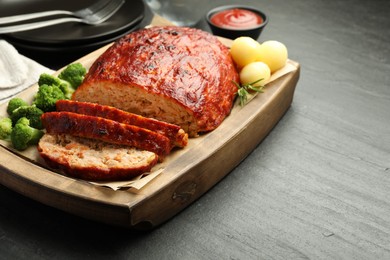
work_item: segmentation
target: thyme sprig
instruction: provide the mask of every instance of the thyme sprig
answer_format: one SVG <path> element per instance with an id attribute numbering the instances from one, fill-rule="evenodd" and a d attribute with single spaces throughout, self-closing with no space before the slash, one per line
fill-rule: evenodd
<path id="1" fill-rule="evenodd" d="M 255 84 L 263 80 L 263 78 L 260 79 L 255 81 L 247 84 L 240 84 L 234 81 L 233 82 L 238 88 L 237 94 L 239 97 L 240 101 L 240 105 L 243 106 L 247 103 L 248 99 L 249 92 L 252 91 L 263 93 L 264 86 L 263 85 L 259 86 L 252 86 Z"/>

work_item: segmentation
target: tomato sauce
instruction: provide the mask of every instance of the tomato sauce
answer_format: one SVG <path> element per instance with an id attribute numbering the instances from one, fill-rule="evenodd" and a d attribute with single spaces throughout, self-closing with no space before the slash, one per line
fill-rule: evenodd
<path id="1" fill-rule="evenodd" d="M 211 22 L 217 26 L 224 28 L 231 29 L 243 29 L 252 28 L 257 26 L 263 23 L 263 18 L 259 15 L 249 10 L 235 8 L 237 9 L 231 9 L 222 11 L 215 14 L 210 18 Z"/>

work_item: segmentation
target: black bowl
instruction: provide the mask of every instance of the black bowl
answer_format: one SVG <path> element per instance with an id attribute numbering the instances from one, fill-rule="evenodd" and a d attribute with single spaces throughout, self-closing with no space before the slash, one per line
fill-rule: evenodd
<path id="1" fill-rule="evenodd" d="M 206 20 L 213 34 L 219 36 L 227 38 L 234 39 L 243 36 L 247 36 L 252 38 L 256 40 L 258 39 L 262 31 L 268 22 L 268 18 L 263 12 L 256 8 L 248 6 L 242 5 L 226 5 L 224 6 L 216 7 L 208 12 L 206 16 Z M 242 9 L 246 10 L 251 11 L 258 15 L 263 19 L 262 23 L 256 26 L 245 28 L 238 28 L 237 29 L 231 28 L 226 28 L 216 25 L 211 22 L 211 17 L 215 14 L 227 10 L 231 10 L 234 9 Z"/>

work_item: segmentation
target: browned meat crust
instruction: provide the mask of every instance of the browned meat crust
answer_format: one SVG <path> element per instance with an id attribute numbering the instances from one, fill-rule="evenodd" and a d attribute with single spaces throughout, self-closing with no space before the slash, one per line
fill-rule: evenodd
<path id="1" fill-rule="evenodd" d="M 124 124 L 111 120 L 99 117 L 85 115 L 68 112 L 49 112 L 42 115 L 42 123 L 47 132 L 51 134 L 68 134 L 80 137 L 89 138 L 115 144 L 125 145 L 153 152 L 157 154 L 162 159 L 171 152 L 172 147 L 169 139 L 165 136 L 147 129 L 131 125 Z"/>
<path id="2" fill-rule="evenodd" d="M 173 27 L 153 27 L 128 34 L 119 40 L 97 59 L 89 70 L 83 83 L 73 95 L 72 100 L 84 101 L 113 106 L 126 111 L 178 125 L 191 136 L 195 136 L 200 132 L 210 131 L 219 126 L 224 119 L 230 112 L 237 89 L 233 81 L 238 82 L 238 75 L 228 49 L 214 36 L 206 32 L 192 28 Z"/>
<path id="3" fill-rule="evenodd" d="M 150 118 L 143 117 L 138 115 L 121 110 L 114 107 L 109 106 L 105 106 L 93 103 L 85 102 L 80 102 L 69 100 L 59 100 L 56 104 L 56 111 L 65 111 L 92 116 L 101 117 L 119 122 L 121 123 L 138 126 L 138 127 L 145 128 L 163 135 L 167 136 L 171 141 L 172 145 L 180 147 L 185 147 L 188 142 L 188 135 L 179 126 L 160 121 Z"/>

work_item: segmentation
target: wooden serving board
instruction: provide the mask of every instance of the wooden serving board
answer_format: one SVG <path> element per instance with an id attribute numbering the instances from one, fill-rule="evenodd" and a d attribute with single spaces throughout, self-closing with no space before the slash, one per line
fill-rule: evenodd
<path id="1" fill-rule="evenodd" d="M 64 176 L 42 166 L 38 161 L 27 158 L 22 154 L 9 149 L 5 145 L 0 145 L 0 183 L 26 196 L 45 204 L 85 218 L 123 227 L 139 229 L 150 229 L 164 222 L 189 205 L 216 184 L 246 157 L 268 134 L 288 109 L 292 103 L 294 91 L 299 78 L 300 70 L 299 63 L 289 60 L 289 65 L 295 68 L 289 73 L 268 84 L 264 93 L 257 95 L 253 100 L 243 107 L 236 104 L 231 113 L 217 129 L 211 132 L 190 140 L 189 145 L 185 148 L 174 151 L 167 159 L 162 173 L 141 189 L 114 190 Z M 78 60 L 88 68 L 93 62 L 108 46 L 106 46 Z M 30 100 L 37 89 L 36 85 L 23 92 L 20 96 Z M 6 103 L 0 107 L 0 113 L 4 114 Z"/>

